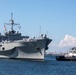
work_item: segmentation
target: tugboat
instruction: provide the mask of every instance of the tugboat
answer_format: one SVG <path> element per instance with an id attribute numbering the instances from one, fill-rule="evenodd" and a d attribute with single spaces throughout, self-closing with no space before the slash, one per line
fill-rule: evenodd
<path id="1" fill-rule="evenodd" d="M 68 53 L 63 55 L 57 56 L 56 55 L 56 60 L 59 61 L 76 61 L 76 47 L 74 47 L 70 49 Z"/>

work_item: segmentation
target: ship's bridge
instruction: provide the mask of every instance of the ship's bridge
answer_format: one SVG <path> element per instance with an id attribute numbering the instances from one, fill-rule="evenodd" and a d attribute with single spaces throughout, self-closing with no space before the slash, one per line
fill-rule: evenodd
<path id="1" fill-rule="evenodd" d="M 5 35 L 8 36 L 20 35 L 21 37 L 21 32 L 20 34 L 18 30 L 17 32 L 13 30 L 11 31 L 5 32 Z"/>
<path id="2" fill-rule="evenodd" d="M 74 48 L 71 48 L 69 52 L 72 53 L 76 53 L 76 47 L 72 47 Z"/>
<path id="3" fill-rule="evenodd" d="M 17 32 L 13 30 L 14 31 L 5 32 L 5 38 L 6 36 L 8 40 L 20 40 L 24 38 L 29 38 L 29 36 L 22 36 L 21 33 L 20 34 L 18 30 Z"/>

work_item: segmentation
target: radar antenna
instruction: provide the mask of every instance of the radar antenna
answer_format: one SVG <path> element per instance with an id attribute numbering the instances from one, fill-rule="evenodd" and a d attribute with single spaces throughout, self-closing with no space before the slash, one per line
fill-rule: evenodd
<path id="1" fill-rule="evenodd" d="M 11 13 L 11 19 L 10 21 L 9 19 L 10 23 L 4 23 L 4 26 L 6 24 L 7 25 L 11 25 L 11 31 L 13 31 L 13 26 L 17 25 L 21 25 L 18 23 L 14 23 L 13 17 L 13 13 Z"/>

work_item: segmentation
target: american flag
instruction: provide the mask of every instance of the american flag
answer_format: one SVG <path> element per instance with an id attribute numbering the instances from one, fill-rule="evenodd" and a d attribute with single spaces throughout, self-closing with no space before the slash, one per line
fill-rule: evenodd
<path id="1" fill-rule="evenodd" d="M 6 26 L 4 24 L 5 32 L 6 30 Z"/>

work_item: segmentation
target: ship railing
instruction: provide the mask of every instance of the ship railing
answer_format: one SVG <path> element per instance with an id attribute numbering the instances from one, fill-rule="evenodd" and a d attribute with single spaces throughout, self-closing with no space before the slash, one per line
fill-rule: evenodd
<path id="1" fill-rule="evenodd" d="M 31 41 L 29 42 L 33 41 L 37 41 L 38 40 L 34 38 L 30 38 L 26 39 L 27 38 L 23 39 L 24 41 L 28 42 Z"/>
<path id="2" fill-rule="evenodd" d="M 41 34 L 40 36 L 36 37 L 35 36 L 31 39 L 39 40 L 40 39 L 46 39 L 47 37 L 47 35 L 45 34 Z"/>
<path id="3" fill-rule="evenodd" d="M 47 38 L 47 35 L 45 34 L 46 35 L 42 34 L 38 37 L 35 37 L 35 36 L 32 38 L 23 38 L 23 40 L 27 42 L 32 41 L 36 41 L 40 39 L 44 39 Z"/>
<path id="4" fill-rule="evenodd" d="M 4 43 L 13 43 L 15 41 L 12 41 L 8 40 L 10 41 L 4 40 L 6 41 L 2 41 L 2 45 Z"/>

